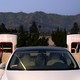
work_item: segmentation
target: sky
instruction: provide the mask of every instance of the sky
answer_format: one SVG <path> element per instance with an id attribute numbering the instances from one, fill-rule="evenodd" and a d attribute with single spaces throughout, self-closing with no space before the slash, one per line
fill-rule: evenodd
<path id="1" fill-rule="evenodd" d="M 73 15 L 80 14 L 80 0 L 0 0 L 0 12 L 16 12 L 14 13 L 19 12 L 31 13 L 37 11 L 42 11 L 46 13 L 53 13 L 65 15 Z"/>

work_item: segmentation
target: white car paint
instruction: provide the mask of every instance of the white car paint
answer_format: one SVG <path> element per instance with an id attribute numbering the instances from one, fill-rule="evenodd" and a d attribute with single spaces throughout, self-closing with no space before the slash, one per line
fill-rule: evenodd
<path id="1" fill-rule="evenodd" d="M 62 70 L 58 71 L 59 70 L 55 71 L 56 70 L 50 71 L 8 71 L 6 70 L 4 74 L 4 75 L 1 80 L 80 80 L 80 70 L 66 70 L 60 71 Z"/>
<path id="2" fill-rule="evenodd" d="M 79 69 L 77 70 L 31 70 L 33 71 L 29 70 L 31 71 L 27 70 L 7 70 L 7 66 L 12 56 L 9 58 L 7 65 L 6 63 L 6 67 L 5 70 L 3 74 L 3 75 L 0 80 L 80 80 L 80 70 Z"/>

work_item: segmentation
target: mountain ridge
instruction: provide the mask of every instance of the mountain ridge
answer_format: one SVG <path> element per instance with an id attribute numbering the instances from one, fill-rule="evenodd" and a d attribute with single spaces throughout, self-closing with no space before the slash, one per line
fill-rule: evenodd
<path id="1" fill-rule="evenodd" d="M 20 25 L 23 25 L 26 31 L 27 30 L 28 30 L 33 20 L 34 21 L 35 21 L 37 25 L 41 25 L 41 29 L 39 30 L 43 31 L 47 31 L 45 32 L 50 31 L 51 31 L 57 28 L 58 27 L 62 28 L 62 29 L 66 28 L 68 32 L 69 31 L 71 31 L 69 30 L 73 27 L 73 23 L 76 22 L 78 23 L 80 29 L 80 14 L 74 15 L 63 15 L 57 14 L 47 13 L 39 11 L 36 12 L 31 13 L 17 12 L 19 13 L 8 12 L 0 12 L 0 24 L 3 23 L 6 25 L 6 28 L 10 28 L 8 29 L 13 28 L 14 28 L 18 29 Z"/>

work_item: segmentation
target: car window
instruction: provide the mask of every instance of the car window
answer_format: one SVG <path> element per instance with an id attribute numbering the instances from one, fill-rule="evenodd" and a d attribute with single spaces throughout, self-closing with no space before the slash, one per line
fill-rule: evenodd
<path id="1" fill-rule="evenodd" d="M 75 61 L 68 51 L 52 51 L 48 50 L 50 51 L 44 50 L 46 51 L 26 51 L 18 52 L 16 51 L 13 55 L 8 65 L 7 69 L 10 70 L 65 70 L 78 69 L 78 67 Z"/>

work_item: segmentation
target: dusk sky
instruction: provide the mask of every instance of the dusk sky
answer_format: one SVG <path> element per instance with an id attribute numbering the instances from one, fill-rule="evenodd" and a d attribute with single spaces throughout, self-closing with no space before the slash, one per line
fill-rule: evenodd
<path id="1" fill-rule="evenodd" d="M 0 0 L 0 12 L 24 12 L 29 13 L 37 11 L 42 11 L 48 13 L 55 13 L 65 15 L 73 15 L 80 14 L 80 0 Z"/>

